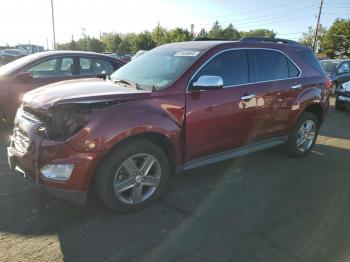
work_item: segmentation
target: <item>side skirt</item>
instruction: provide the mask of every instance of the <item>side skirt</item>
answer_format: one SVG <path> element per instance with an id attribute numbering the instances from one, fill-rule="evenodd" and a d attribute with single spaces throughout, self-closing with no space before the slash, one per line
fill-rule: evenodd
<path id="1" fill-rule="evenodd" d="M 287 136 L 283 137 L 280 137 L 262 141 L 251 144 L 241 147 L 226 151 L 211 155 L 196 159 L 185 163 L 177 169 L 177 173 L 179 173 L 195 168 L 207 165 L 226 160 L 245 155 L 258 151 L 273 147 L 287 142 L 288 138 Z"/>

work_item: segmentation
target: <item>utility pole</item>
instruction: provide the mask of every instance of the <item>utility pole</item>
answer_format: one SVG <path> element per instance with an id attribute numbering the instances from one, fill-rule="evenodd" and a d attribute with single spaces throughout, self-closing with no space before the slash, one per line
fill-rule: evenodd
<path id="1" fill-rule="evenodd" d="M 317 43 L 318 30 L 319 30 L 320 19 L 322 11 L 323 4 L 323 0 L 321 0 L 319 10 L 317 21 L 316 28 L 315 27 L 315 32 L 313 44 L 313 49 L 314 53 L 316 51 Z"/>
<path id="2" fill-rule="evenodd" d="M 159 46 L 159 34 L 160 24 L 158 20 L 157 31 L 157 38 L 156 36 L 157 42 L 157 46 Z"/>
<path id="3" fill-rule="evenodd" d="M 191 24 L 191 34 L 193 38 L 194 36 L 194 24 Z"/>
<path id="4" fill-rule="evenodd" d="M 55 30 L 54 14 L 53 0 L 51 0 L 51 9 L 52 19 L 53 35 L 53 48 L 55 51 L 56 47 L 56 43 Z"/>

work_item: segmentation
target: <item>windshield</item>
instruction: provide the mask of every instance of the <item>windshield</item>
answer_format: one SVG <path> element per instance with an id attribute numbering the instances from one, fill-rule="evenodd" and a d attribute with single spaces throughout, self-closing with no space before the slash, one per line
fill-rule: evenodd
<path id="1" fill-rule="evenodd" d="M 131 81 L 138 84 L 138 85 L 151 86 L 158 90 L 165 88 L 173 82 L 191 65 L 199 58 L 202 53 L 201 50 L 194 49 L 188 50 L 180 50 L 173 48 L 158 48 L 144 54 L 137 59 L 132 61 L 121 68 L 111 75 L 111 80 L 116 80 L 121 79 Z"/>
<path id="2" fill-rule="evenodd" d="M 338 61 L 321 61 L 321 63 L 325 71 L 325 72 L 329 73 L 333 73 L 336 72 L 337 66 L 341 63 Z"/>
<path id="3" fill-rule="evenodd" d="M 34 55 L 29 55 L 18 59 L 14 61 L 0 67 L 0 76 L 6 75 L 11 73 L 13 72 L 27 63 L 32 61 L 33 60 L 39 55 L 36 54 L 32 54 Z"/>

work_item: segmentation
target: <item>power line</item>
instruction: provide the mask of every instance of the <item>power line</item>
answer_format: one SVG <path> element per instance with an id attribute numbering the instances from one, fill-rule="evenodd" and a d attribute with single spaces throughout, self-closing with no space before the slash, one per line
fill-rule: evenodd
<path id="1" fill-rule="evenodd" d="M 213 17 L 209 17 L 209 19 L 212 19 L 225 17 L 239 15 L 243 14 L 254 13 L 261 12 L 261 11 L 274 9 L 287 6 L 293 4 L 301 2 L 305 2 L 305 0 L 301 0 L 297 1 L 294 1 L 281 4 L 272 6 L 266 7 L 263 9 L 257 9 L 246 11 L 241 11 L 238 13 L 233 13 L 225 15 Z M 315 4 L 317 4 L 316 2 Z"/>
<path id="2" fill-rule="evenodd" d="M 234 20 L 219 22 L 222 24 L 233 23 L 231 24 L 238 25 L 242 25 L 247 24 L 254 23 L 258 22 L 258 20 L 266 18 L 270 18 L 270 20 L 273 19 L 283 17 L 287 15 L 289 15 L 300 14 L 301 12 L 310 11 L 311 9 L 311 7 L 315 7 L 315 5 L 311 5 L 313 6 L 307 6 L 302 8 L 294 9 L 290 10 L 286 12 L 282 12 L 274 13 L 267 15 L 251 18 Z M 214 23 L 209 23 L 205 24 L 197 24 L 197 26 L 204 26 L 211 25 Z M 241 23 L 236 23 L 239 22 Z"/>

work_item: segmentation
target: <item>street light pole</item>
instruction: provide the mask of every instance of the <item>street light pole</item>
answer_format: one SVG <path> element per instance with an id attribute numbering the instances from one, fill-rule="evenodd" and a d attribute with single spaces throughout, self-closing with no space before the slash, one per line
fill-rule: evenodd
<path id="1" fill-rule="evenodd" d="M 51 0 L 51 7 L 52 19 L 53 35 L 53 48 L 55 51 L 56 47 L 56 43 L 55 30 L 54 14 L 53 0 Z"/>

